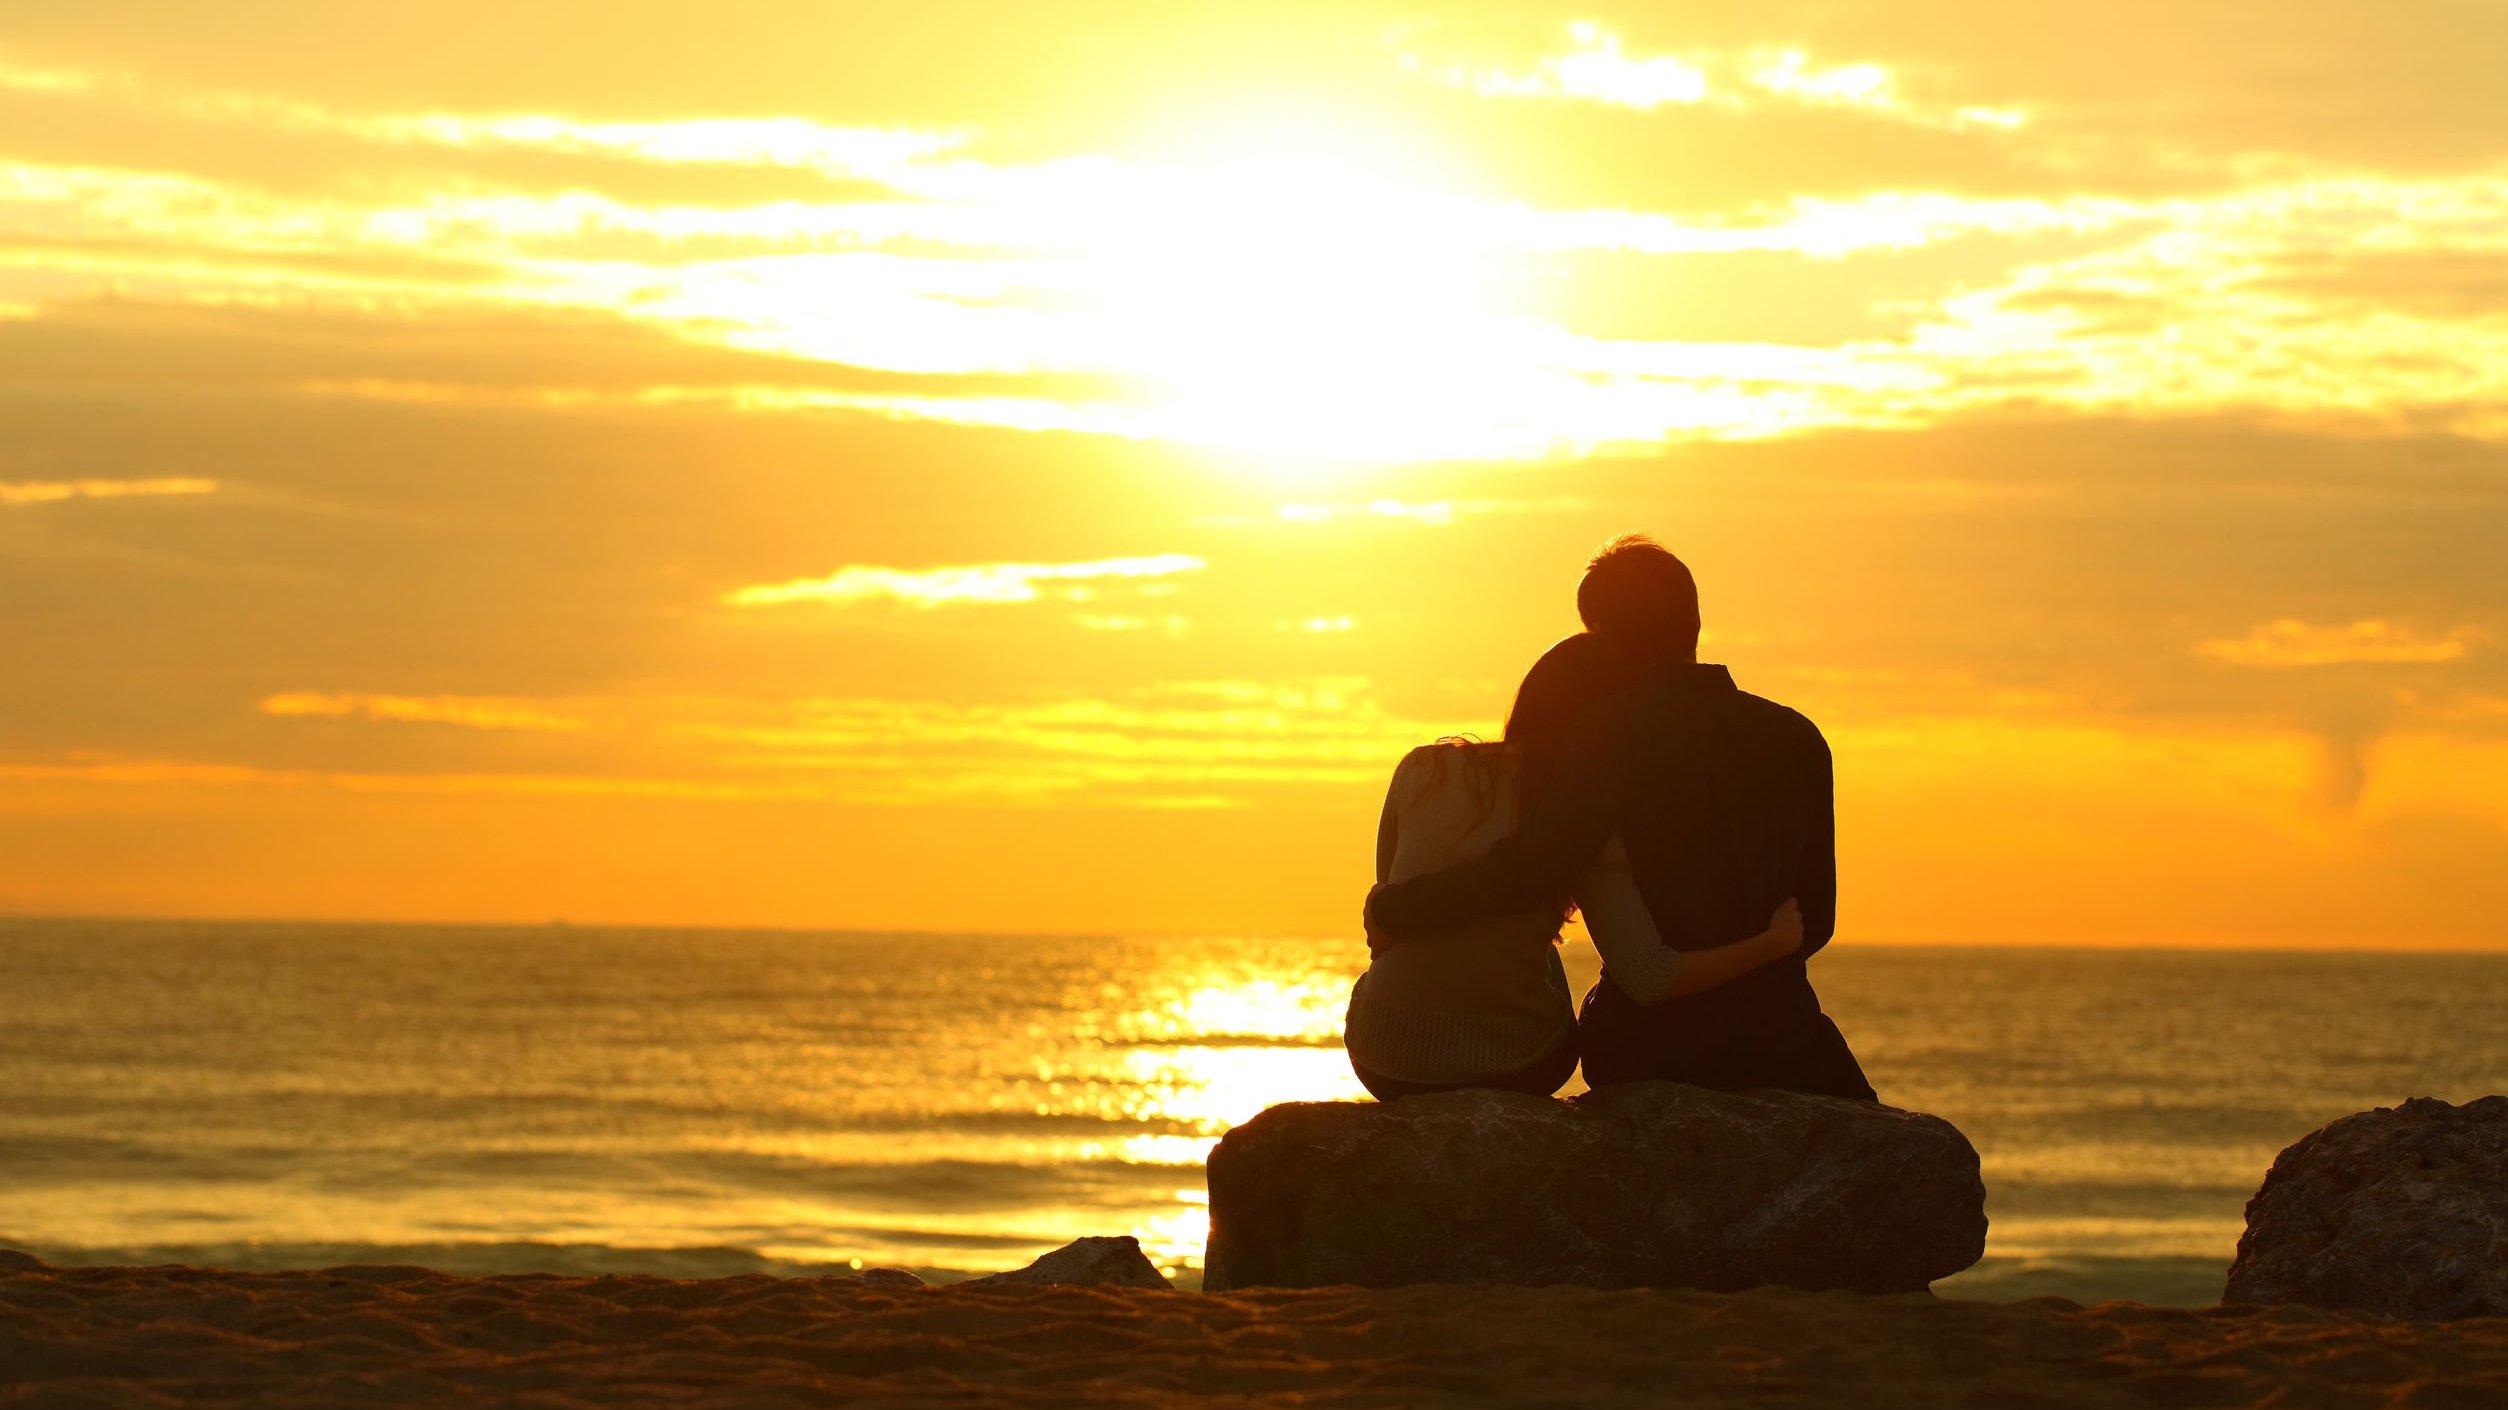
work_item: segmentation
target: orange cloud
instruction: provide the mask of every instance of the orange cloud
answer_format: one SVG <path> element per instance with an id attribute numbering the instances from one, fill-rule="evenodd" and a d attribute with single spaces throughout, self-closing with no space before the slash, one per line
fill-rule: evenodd
<path id="1" fill-rule="evenodd" d="M 1000 563 L 913 570 L 850 564 L 827 577 L 745 587 L 725 595 L 724 602 L 737 606 L 767 606 L 803 602 L 843 605 L 887 599 L 923 609 L 962 603 L 1002 604 L 1032 602 L 1044 595 L 1038 583 L 1074 583 L 1110 579 L 1154 578 L 1202 570 L 1205 561 L 1190 555 L 1173 553 L 1072 563 Z"/>
<path id="2" fill-rule="evenodd" d="M 1626 51 L 1620 36 L 1587 20 L 1569 25 L 1570 49 L 1541 56 L 1527 69 L 1437 67 L 1433 70 L 1445 83 L 1488 97 L 1580 100 L 1650 112 L 1665 106 L 1711 106 L 1740 109 L 1775 101 L 1816 108 L 1842 108 L 1924 127 L 2014 129 L 2027 123 L 2027 114 L 2017 108 L 1917 103 L 1902 92 L 1893 69 L 1873 62 L 1819 65 L 1800 49 L 1780 48 L 1635 55 Z M 1402 62 L 1414 71 L 1433 68 L 1417 55 L 1405 53 Z"/>
<path id="3" fill-rule="evenodd" d="M 356 716 L 375 721 L 437 723 L 477 729 L 546 732 L 574 732 L 589 728 L 587 720 L 552 712 L 529 702 L 497 697 L 436 696 L 420 697 L 354 692 L 291 692 L 269 695 L 259 705 L 263 713 L 275 716 Z"/>
<path id="4" fill-rule="evenodd" d="M 612 797 L 728 801 L 828 798 L 829 791 L 803 783 L 739 782 L 601 775 L 453 773 L 392 773 L 271 768 L 206 761 L 155 758 L 81 757 L 66 761 L 0 763 L 0 779 L 97 783 L 138 786 L 313 787 L 351 792 L 418 795 L 504 795 L 594 798 Z"/>
<path id="5" fill-rule="evenodd" d="M 38 481 L 0 482 L 0 505 L 19 506 L 83 498 L 103 499 L 211 494 L 220 488 L 216 480 L 196 478 L 158 478 L 141 480 L 86 479 L 71 481 Z"/>
<path id="6" fill-rule="evenodd" d="M 2435 638 L 2382 619 L 2362 619 L 2344 626 L 2320 626 L 2296 619 L 2280 619 L 2257 626 L 2244 637 L 2208 640 L 2196 646 L 2200 653 L 2236 666 L 2278 669 L 2341 664 L 2436 664 L 2462 660 L 2483 634 L 2477 629 L 2463 626 Z"/>

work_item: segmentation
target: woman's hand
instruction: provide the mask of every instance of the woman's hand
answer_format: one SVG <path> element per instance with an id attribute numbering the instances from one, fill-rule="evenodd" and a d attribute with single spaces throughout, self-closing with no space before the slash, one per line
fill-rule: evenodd
<path id="1" fill-rule="evenodd" d="M 1362 924 L 1371 959 L 1381 954 L 1395 943 L 1394 938 L 1383 934 L 1376 928 L 1373 915 L 1374 902 L 1378 893 L 1384 889 L 1385 883 L 1381 881 L 1369 891 L 1362 912 Z"/>
<path id="2" fill-rule="evenodd" d="M 1805 939 L 1803 920 L 1796 899 L 1788 898 L 1773 913 L 1768 927 L 1754 940 L 1766 949 L 1771 958 L 1786 958 L 1800 951 Z"/>

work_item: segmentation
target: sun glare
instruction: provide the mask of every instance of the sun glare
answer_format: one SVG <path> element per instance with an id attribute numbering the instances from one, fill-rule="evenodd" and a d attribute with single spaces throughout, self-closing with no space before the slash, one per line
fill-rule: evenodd
<path id="1" fill-rule="evenodd" d="M 1122 368 L 1159 434 L 1219 448 L 1262 473 L 1296 477 L 1361 464 L 1487 447 L 1491 416 L 1522 390 L 1533 325 L 1511 310 L 1514 273 L 1491 222 L 1492 207 L 1452 179 L 1445 162 L 1336 114 L 1223 124 L 1191 150 L 1165 153 L 1135 169 L 1125 206 L 1100 223 L 1083 273 L 1110 364 Z"/>

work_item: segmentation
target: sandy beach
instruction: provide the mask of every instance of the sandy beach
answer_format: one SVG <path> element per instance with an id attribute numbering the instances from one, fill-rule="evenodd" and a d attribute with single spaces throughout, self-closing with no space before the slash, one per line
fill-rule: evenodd
<path id="1" fill-rule="evenodd" d="M 251 1274 L 187 1268 L 46 1268 L 21 1259 L 0 1271 L 0 1402 L 27 1406 L 528 1404 L 546 1406 L 913 1404 L 1031 1406 L 1307 1405 L 1639 1405 L 2089 1407 L 2232 1406 L 2478 1408 L 2508 1404 L 2508 1320 L 2419 1325 L 2293 1308 L 2187 1310 L 2041 1300 L 2007 1305 L 1766 1290 L 1736 1295 L 1485 1286 L 1219 1294 L 1072 1287 L 890 1288 L 847 1279 L 467 1278 L 400 1266 Z"/>

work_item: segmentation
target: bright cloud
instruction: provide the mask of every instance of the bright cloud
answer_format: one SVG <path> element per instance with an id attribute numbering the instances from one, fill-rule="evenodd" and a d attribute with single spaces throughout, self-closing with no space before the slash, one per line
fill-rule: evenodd
<path id="1" fill-rule="evenodd" d="M 289 692 L 267 696 L 259 706 L 264 714 L 285 717 L 356 717 L 377 721 L 449 724 L 473 729 L 542 732 L 576 732 L 590 727 L 584 719 L 528 701 L 499 697 L 440 696 L 409 696 L 355 692 Z"/>
<path id="2" fill-rule="evenodd" d="M 125 786 L 319 788 L 355 793 L 427 796 L 496 795 L 553 798 L 639 798 L 699 801 L 824 800 L 828 791 L 802 782 L 739 782 L 585 774 L 370 772 L 275 768 L 178 759 L 116 756 L 50 761 L 0 761 L 0 779 L 96 783 Z"/>
<path id="3" fill-rule="evenodd" d="M 1390 179 L 1402 164 L 1338 158 L 1250 161 L 1206 172 L 1092 155 L 996 166 L 958 154 L 953 136 L 763 120 L 599 124 L 536 114 L 353 119 L 244 104 L 242 120 L 344 124 L 379 142 L 627 153 L 665 164 L 713 160 L 873 172 L 895 196 L 655 204 L 579 189 L 533 192 L 468 181 L 372 200 L 290 194 L 178 172 L 0 163 L 0 220 L 59 237 L 0 250 L 0 294 L 13 274 L 36 280 L 47 300 L 99 293 L 261 306 L 621 313 L 685 337 L 793 360 L 920 375 L 1093 379 L 1106 393 L 859 391 L 807 386 L 447 387 L 350 375 L 297 385 L 302 392 L 403 400 L 503 400 L 544 408 L 708 403 L 751 412 L 859 411 L 905 419 L 1167 441 L 1341 462 L 1570 456 L 1847 426 L 1912 426 L 2008 405 L 2362 418 L 2508 437 L 2489 371 L 2508 358 L 2508 331 L 2475 300 L 2394 301 L 2364 310 L 2336 257 L 2436 253 L 2469 262 L 2508 254 L 2508 179 L 2299 176 L 2196 197 L 1977 197 L 1921 190 L 1796 199 L 1743 219 L 1705 219 L 1641 210 L 1548 208 Z M 2054 254 L 1893 302 L 1904 333 L 1832 345 L 1582 334 L 1499 294 L 1584 251 L 1647 256 L 1669 272 L 1718 256 L 1791 255 L 1841 263 L 1979 240 L 2044 243 Z M 1767 100 L 1915 112 L 1888 71 L 1774 50 L 1697 70 Z M 484 273 L 451 282 L 418 267 L 422 258 Z M 1592 32 L 1596 63 L 1619 53 L 1618 40 Z"/>
<path id="4" fill-rule="evenodd" d="M 20 506 L 77 499 L 109 499 L 212 494 L 219 489 L 217 480 L 194 478 L 157 478 L 133 480 L 87 479 L 67 481 L 34 481 L 0 482 L 0 505 Z"/>
<path id="5" fill-rule="evenodd" d="M 297 101 L 36 67 L 0 68 L 0 87 L 75 111 L 101 107 L 340 138 L 439 154 L 520 152 L 810 171 L 872 182 L 871 192 L 801 184 L 777 196 L 638 199 L 585 182 L 551 189 L 433 170 L 358 193 L 297 191 L 176 168 L 0 160 L 0 223 L 33 237 L 0 249 L 0 293 L 14 318 L 94 295 L 271 308 L 623 315 L 680 337 L 810 365 L 998 380 L 990 389 L 842 388 L 751 379 L 737 386 L 448 385 L 347 373 L 288 384 L 298 393 L 417 402 L 503 402 L 545 410 L 704 405 L 755 413 L 858 412 L 916 421 L 1177 442 L 1273 462 L 1340 464 L 1585 456 L 1842 427 L 1917 427 L 1996 408 L 2246 414 L 2508 437 L 2491 370 L 2508 360 L 2508 329 L 2472 294 L 2362 301 L 2363 260 L 2442 255 L 2471 270 L 2508 254 L 2508 177 L 2328 174 L 2261 162 L 2247 182 L 2188 196 L 1982 196 L 1913 187 L 1839 196 L 1808 190 L 1740 214 L 1546 206 L 1428 178 L 1400 143 L 1358 131 L 1272 133 L 1201 162 L 1077 151 L 1016 162 L 981 160 L 957 128 L 840 126 L 787 117 L 597 121 L 554 112 L 355 113 Z M 1819 108 L 1932 127 L 2013 128 L 2020 115 L 1922 92 L 1933 72 L 1765 46 L 1638 54 L 1608 29 L 1580 23 L 1563 51 L 1518 67 L 1446 73 L 1467 88 L 1630 107 Z M 1891 332 L 1818 345 L 1629 328 L 1597 337 L 1542 302 L 1563 260 L 1627 256 L 1608 278 L 1710 280 L 1718 257 L 1790 256 L 1873 269 L 1962 241 L 2003 251 L 1972 271 L 1883 297 Z M 820 597 L 917 596 L 860 576 Z M 1628 307 L 1606 286 L 1590 302 Z"/>
<path id="6" fill-rule="evenodd" d="M 1284 524 L 1319 524 L 1356 519 L 1384 519 L 1443 527 L 1477 516 L 1531 513 L 1561 513 L 1582 511 L 1593 507 L 1588 501 L 1574 497 L 1552 496 L 1525 499 L 1472 497 L 1415 502 L 1384 498 L 1356 501 L 1302 501 L 1279 504 L 1273 511 L 1273 517 Z M 1236 518 L 1213 522 L 1242 523 Z"/>
<path id="7" fill-rule="evenodd" d="M 186 89 L 143 81 L 130 75 L 25 66 L 0 58 L 0 91 L 111 96 L 125 105 L 188 119 L 237 121 L 292 131 L 333 133 L 381 142 L 459 148 L 505 147 L 607 155 L 663 164 L 721 164 L 793 168 L 835 175 L 872 177 L 959 148 L 967 136 L 955 131 L 830 125 L 792 116 L 738 118 L 694 117 L 655 122 L 596 121 L 549 112 L 361 114 L 274 95 Z"/>
<path id="8" fill-rule="evenodd" d="M 1381 498 L 1358 504 L 1322 503 L 1285 503 L 1275 509 L 1276 518 L 1289 523 L 1316 523 L 1353 515 L 1365 515 L 1441 525 L 1454 523 L 1458 510 L 1454 502 L 1445 500 L 1417 503 Z"/>
<path id="9" fill-rule="evenodd" d="M 1190 619 L 1177 614 L 1161 614 L 1155 615 L 1082 613 L 1073 618 L 1085 630 L 1112 632 L 1160 631 L 1170 636 L 1180 635 L 1190 629 Z"/>
<path id="10" fill-rule="evenodd" d="M 0 759 L 0 778 L 117 784 L 314 787 L 371 793 L 680 798 L 692 800 L 796 799 L 883 806 L 1075 804 L 1116 808 L 1239 807 L 1258 789 L 1373 786 L 1410 746 L 1483 722 L 1426 720 L 1392 712 L 1365 678 L 1325 677 L 1269 682 L 1231 679 L 1174 681 L 1124 691 L 981 703 L 874 697 L 762 701 L 620 697 L 553 700 L 513 696 L 402 696 L 354 692 L 291 692 L 266 697 L 259 708 L 272 717 L 346 719 L 376 724 L 431 723 L 528 735 L 596 733 L 636 761 L 619 772 L 561 772 L 524 761 L 507 771 L 333 770 L 93 753 L 48 759 Z M 1340 630 L 1333 618 L 1314 630 Z"/>
<path id="11" fill-rule="evenodd" d="M 1891 68 L 1871 62 L 1821 65 L 1799 49 L 1779 48 L 1642 55 L 1629 54 L 1619 35 L 1589 21 L 1571 23 L 1568 52 L 1542 55 L 1528 68 L 1480 68 L 1434 64 L 1411 52 L 1402 55 L 1406 67 L 1431 72 L 1446 83 L 1488 97 L 1583 100 L 1649 112 L 1667 106 L 1747 107 L 1773 99 L 1805 106 L 1843 108 L 1924 126 L 2012 129 L 2026 124 L 2024 111 L 1978 105 L 1942 106 L 1915 103 L 1901 92 Z"/>
<path id="12" fill-rule="evenodd" d="M 1571 53 L 1542 57 L 1530 71 L 1487 70 L 1476 72 L 1447 70 L 1447 80 L 1487 96 L 1584 98 L 1647 111 L 1666 104 L 1697 104 L 1709 96 L 1711 83 L 1705 70 L 1672 54 L 1635 58 L 1625 55 L 1619 37 L 1581 20 L 1570 27 L 1576 47 Z"/>
<path id="13" fill-rule="evenodd" d="M 2344 664 L 2437 664 L 2462 660 L 2484 634 L 2475 628 L 2461 627 L 2433 637 L 2383 619 L 2371 618 L 2340 626 L 2319 626 L 2297 619 L 2281 619 L 2259 625 L 2243 637 L 2208 640 L 2197 645 L 2199 653 L 2233 665 L 2277 669 Z"/>
<path id="14" fill-rule="evenodd" d="M 362 135 L 459 147 L 500 145 L 623 155 L 659 163 L 714 163 L 788 167 L 859 176 L 889 172 L 964 144 L 963 134 L 875 128 L 833 127 L 795 117 L 744 119 L 703 118 L 644 123 L 590 122 L 555 114 L 470 115 L 431 113 L 366 119 L 326 116 L 326 124 Z"/>
<path id="15" fill-rule="evenodd" d="M 746 587 L 727 594 L 723 600 L 735 606 L 768 606 L 807 601 L 839 605 L 888 600 L 919 608 L 971 603 L 997 604 L 1035 602 L 1047 591 L 1038 584 L 1065 584 L 1163 577 L 1201 570 L 1206 564 L 1198 557 L 1174 553 L 1073 563 L 1000 563 L 912 570 L 851 564 L 826 577 Z"/>
<path id="16" fill-rule="evenodd" d="M 677 732 L 731 749 L 719 764 L 825 780 L 861 802 L 1085 800 L 1120 806 L 1179 796 L 1207 802 L 1242 798 L 1242 790 L 1307 785 L 1373 785 L 1408 748 L 1476 722 L 1418 720 L 1392 712 L 1363 677 L 1267 682 L 1229 680 L 1173 682 L 1095 697 L 981 704 L 867 698 L 794 702 L 753 719 L 690 721 Z"/>

